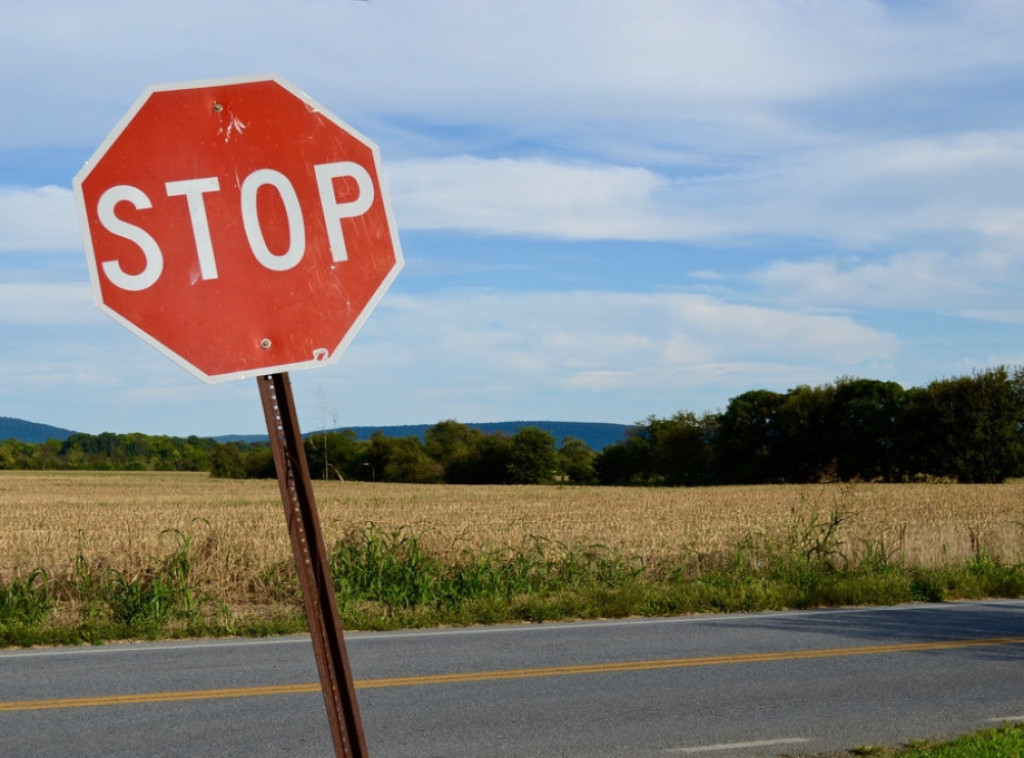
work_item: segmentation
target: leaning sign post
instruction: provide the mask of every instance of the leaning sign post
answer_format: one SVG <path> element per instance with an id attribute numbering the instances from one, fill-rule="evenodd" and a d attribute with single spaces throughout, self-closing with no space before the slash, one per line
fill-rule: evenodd
<path id="1" fill-rule="evenodd" d="M 74 188 L 96 305 L 205 383 L 255 377 L 258 384 L 337 757 L 365 758 L 367 751 L 287 371 L 335 363 L 404 264 L 376 146 L 304 94 L 275 76 L 185 83 L 147 88 L 75 178 Z"/>

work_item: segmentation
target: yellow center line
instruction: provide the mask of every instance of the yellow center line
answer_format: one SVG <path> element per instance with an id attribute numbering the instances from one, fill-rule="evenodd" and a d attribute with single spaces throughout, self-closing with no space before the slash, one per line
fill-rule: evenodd
<path id="1" fill-rule="evenodd" d="M 647 660 L 546 667 L 357 680 L 356 689 L 390 688 L 589 674 L 628 672 L 749 663 L 803 660 L 853 656 L 935 651 L 1024 644 L 1024 636 L 924 642 L 867 646 L 653 660 Z M 318 692 L 320 683 L 296 684 L 103 696 L 0 702 L 0 712 L 125 705 L 182 701 L 268 696 Z"/>
<path id="2" fill-rule="evenodd" d="M 320 684 L 316 683 L 202 690 L 145 693 L 88 697 L 0 702 L 0 712 L 109 706 L 214 699 L 218 699 L 295 694 L 320 691 Z"/>

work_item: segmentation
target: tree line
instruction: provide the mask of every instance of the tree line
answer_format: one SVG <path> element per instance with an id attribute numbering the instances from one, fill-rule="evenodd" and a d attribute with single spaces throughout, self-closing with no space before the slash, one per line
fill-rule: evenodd
<path id="1" fill-rule="evenodd" d="M 1024 370 L 999 367 L 970 375 L 934 381 L 926 387 L 905 390 L 898 383 L 845 377 L 821 387 L 800 386 L 783 393 L 761 390 L 748 391 L 732 399 L 723 413 L 698 415 L 683 412 L 666 419 L 649 418 L 632 437 L 603 451 L 595 463 L 597 479 L 604 484 L 694 485 L 851 480 L 898 482 L 938 477 L 966 483 L 993 483 L 1024 475 Z"/>
<path id="2" fill-rule="evenodd" d="M 388 437 L 377 431 L 369 440 L 358 440 L 354 431 L 316 432 L 305 437 L 304 446 L 313 478 L 403 482 L 440 482 L 514 484 L 556 481 L 591 481 L 593 453 L 581 440 L 566 438 L 559 446 L 550 432 L 534 427 L 522 428 L 513 435 L 487 434 L 454 421 L 443 421 L 427 429 L 424 441 L 417 437 Z M 276 478 L 273 456 L 267 442 L 219 442 L 211 438 L 156 436 L 105 432 L 97 435 L 76 432 L 63 440 L 52 439 L 42 443 L 29 443 L 10 438 L 0 443 L 0 469 L 41 470 L 209 471 L 213 476 L 227 478 Z"/>
<path id="3" fill-rule="evenodd" d="M 211 453 L 220 445 L 215 439 L 192 436 L 186 438 L 146 435 L 141 433 L 121 434 L 106 432 L 100 434 L 74 433 L 64 440 L 52 439 L 42 443 L 27 443 L 11 438 L 0 443 L 0 469 L 52 470 L 119 470 L 208 471 Z"/>
<path id="4" fill-rule="evenodd" d="M 593 481 L 594 452 L 582 441 L 569 437 L 557 444 L 553 435 L 537 427 L 525 427 L 510 435 L 483 432 L 453 420 L 446 420 L 427 428 L 423 440 L 416 436 L 390 437 L 376 431 L 369 440 L 358 440 L 353 430 L 314 433 L 305 438 L 304 446 L 311 474 L 314 478 L 389 482 L 479 484 L 528 484 L 561 481 L 580 483 Z M 220 446 L 211 456 L 211 471 L 214 476 L 233 477 L 275 476 L 272 459 L 266 446 L 236 444 Z"/>
<path id="5" fill-rule="evenodd" d="M 450 419 L 428 428 L 423 437 L 388 437 L 379 432 L 361 441 L 352 430 L 312 433 L 303 440 L 311 473 L 314 478 L 418 483 L 509 484 L 547 483 L 678 486 L 860 480 L 899 482 L 931 477 L 967 482 L 998 482 L 1024 475 L 1024 369 L 1000 367 L 907 389 L 894 382 L 846 377 L 822 386 L 798 386 L 783 393 L 755 389 L 731 399 L 723 412 L 697 414 L 683 411 L 667 418 L 649 417 L 624 439 L 597 452 L 572 436 L 558 441 L 546 430 L 525 426 L 514 434 L 486 433 Z M 209 438 L 77 433 L 62 441 L 33 444 L 10 440 L 0 443 L 0 469 L 96 469 L 205 471 L 224 478 L 276 477 L 268 443 L 220 442 Z"/>

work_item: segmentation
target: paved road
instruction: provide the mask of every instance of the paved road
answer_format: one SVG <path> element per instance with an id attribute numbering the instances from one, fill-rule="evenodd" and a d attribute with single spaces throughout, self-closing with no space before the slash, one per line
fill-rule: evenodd
<path id="1" fill-rule="evenodd" d="M 668 758 L 693 755 L 750 757 L 803 754 L 952 734 L 1024 717 L 1024 600 L 872 609 L 741 615 L 391 633 L 354 633 L 347 636 L 370 753 L 375 758 Z M 113 645 L 88 649 L 52 649 L 0 652 L 0 758 L 231 757 L 333 756 L 308 638 L 290 638 Z"/>

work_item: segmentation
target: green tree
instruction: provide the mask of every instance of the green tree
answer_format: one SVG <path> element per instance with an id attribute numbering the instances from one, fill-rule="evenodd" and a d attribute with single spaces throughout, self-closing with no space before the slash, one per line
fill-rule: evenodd
<path id="1" fill-rule="evenodd" d="M 219 443 L 214 439 L 207 437 L 202 438 L 191 434 L 185 441 L 183 455 L 188 471 L 202 471 L 209 470 L 209 456 Z"/>
<path id="2" fill-rule="evenodd" d="M 699 416 L 691 412 L 679 412 L 670 418 L 663 420 L 652 419 L 648 421 L 648 436 L 653 447 L 654 469 L 667 485 L 678 486 L 712 485 L 717 480 L 715 446 L 718 434 L 719 418 L 717 414 L 704 414 Z"/>
<path id="3" fill-rule="evenodd" d="M 33 445 L 12 438 L 0 443 L 0 470 L 8 470 L 28 468 L 33 452 Z"/>
<path id="4" fill-rule="evenodd" d="M 651 484 L 654 476 L 654 448 L 648 431 L 650 424 L 650 419 L 647 425 L 631 431 L 625 440 L 608 446 L 598 453 L 594 462 L 595 477 L 601 485 L 642 485 Z"/>
<path id="5" fill-rule="evenodd" d="M 387 481 L 414 483 L 435 483 L 441 480 L 443 471 L 440 465 L 427 455 L 423 444 L 418 437 L 408 436 L 391 440 L 389 453 L 383 472 L 383 479 Z"/>
<path id="6" fill-rule="evenodd" d="M 836 381 L 830 423 L 834 437 L 834 445 L 840 478 L 846 481 L 857 478 L 869 481 L 878 480 L 892 481 L 900 477 L 898 454 L 900 420 L 906 401 L 906 393 L 899 383 L 843 377 Z"/>
<path id="7" fill-rule="evenodd" d="M 565 437 L 558 449 L 557 459 L 559 475 L 566 481 L 573 484 L 589 484 L 595 480 L 594 463 L 596 455 L 583 440 L 573 437 Z"/>
<path id="8" fill-rule="evenodd" d="M 33 446 L 28 465 L 29 468 L 37 470 L 60 469 L 65 468 L 61 455 L 62 443 L 56 439 L 51 439 Z"/>
<path id="9" fill-rule="evenodd" d="M 522 427 L 513 435 L 509 444 L 508 481 L 515 484 L 533 484 L 553 482 L 558 465 L 558 458 L 554 436 L 547 431 L 537 427 Z"/>
<path id="10" fill-rule="evenodd" d="M 440 465 L 427 456 L 424 446 L 420 439 L 414 436 L 399 438 L 388 437 L 378 430 L 372 436 L 361 463 L 363 478 L 379 481 L 406 482 L 440 482 L 442 472 Z"/>
<path id="11" fill-rule="evenodd" d="M 453 420 L 445 420 L 428 428 L 425 433 L 425 448 L 427 455 L 441 467 L 445 481 L 456 482 L 465 476 L 467 468 L 471 468 L 471 462 L 479 456 L 479 450 L 486 436 L 484 433 Z"/>
<path id="12" fill-rule="evenodd" d="M 477 445 L 483 433 L 457 421 L 450 419 L 439 422 L 425 430 L 425 443 L 427 454 L 443 466 L 450 461 L 466 455 Z"/>
<path id="13" fill-rule="evenodd" d="M 763 483 L 782 479 L 782 473 L 777 464 L 781 431 L 778 422 L 778 410 L 787 401 L 784 395 L 767 390 L 752 390 L 731 399 L 720 420 L 719 428 L 718 451 L 721 473 L 725 483 Z"/>
<path id="14" fill-rule="evenodd" d="M 245 469 L 245 477 L 252 479 L 277 479 L 277 472 L 272 450 L 270 448 L 268 443 L 247 446 L 243 454 Z"/>
<path id="15" fill-rule="evenodd" d="M 956 478 L 960 482 L 995 483 L 1024 473 L 1024 375 L 1020 368 L 1012 372 L 1004 366 L 966 376 L 934 381 L 925 388 L 907 392 L 905 411 L 901 417 L 901 442 L 904 447 L 904 466 L 909 474 L 926 474 Z"/>
<path id="16" fill-rule="evenodd" d="M 465 455 L 452 460 L 445 469 L 445 480 L 451 483 L 466 484 L 506 484 L 510 482 L 510 466 L 512 459 L 510 438 L 500 433 L 487 435 L 481 434 L 475 446 Z"/>
<path id="17" fill-rule="evenodd" d="M 226 443 L 215 448 L 210 455 L 210 472 L 213 477 L 233 479 L 245 478 L 247 473 L 245 461 L 241 452 L 236 444 Z"/>
<path id="18" fill-rule="evenodd" d="M 784 481 L 800 483 L 833 479 L 837 476 L 838 464 L 830 418 L 835 387 L 828 385 L 814 387 L 802 385 L 789 390 L 774 412 L 773 427 L 770 438 L 771 451 L 770 478 Z"/>
<path id="19" fill-rule="evenodd" d="M 333 432 L 312 434 L 303 441 L 312 478 L 341 478 L 359 478 L 359 474 L 356 470 L 365 448 L 358 440 L 354 430 L 348 429 L 341 432 Z"/>

